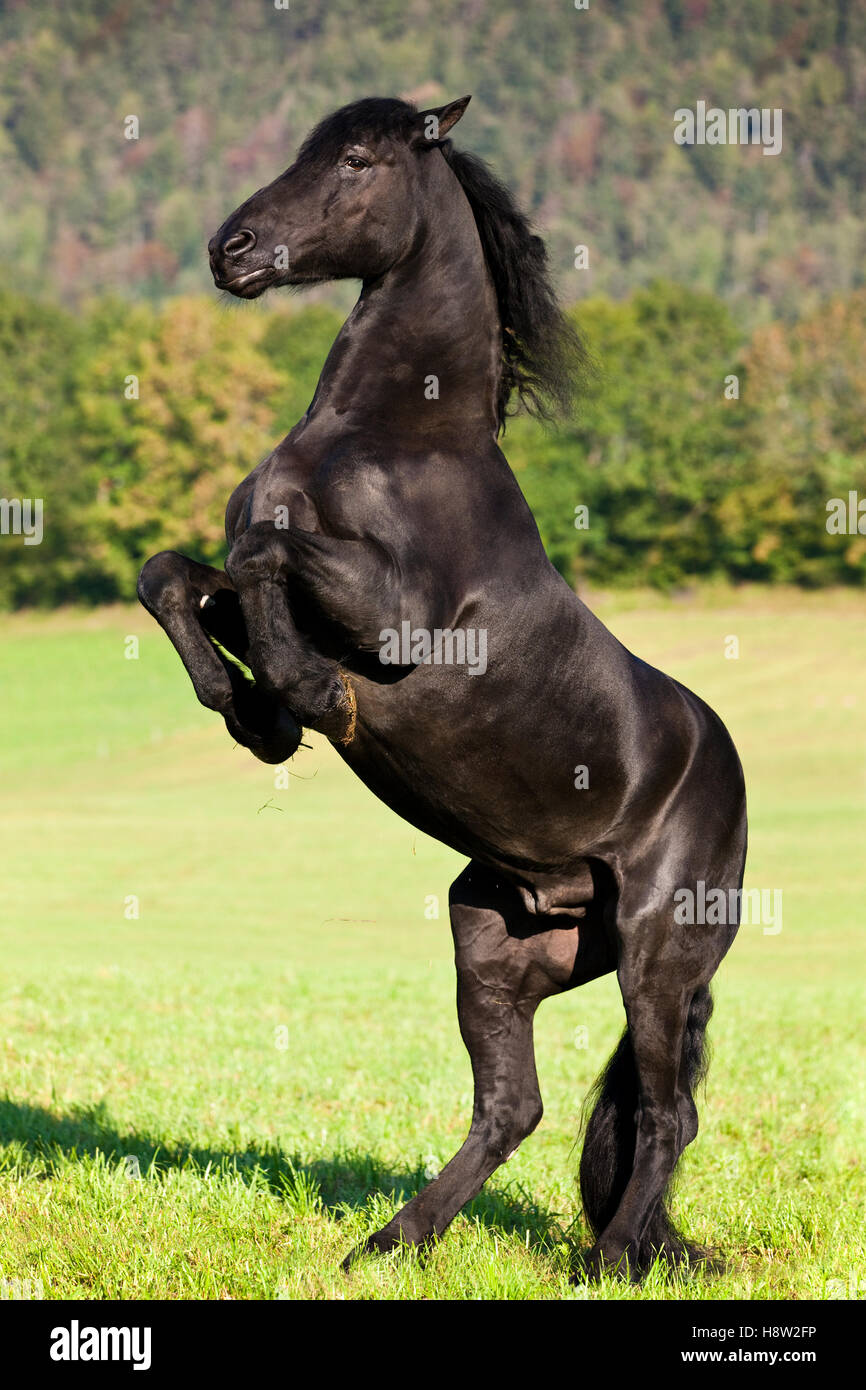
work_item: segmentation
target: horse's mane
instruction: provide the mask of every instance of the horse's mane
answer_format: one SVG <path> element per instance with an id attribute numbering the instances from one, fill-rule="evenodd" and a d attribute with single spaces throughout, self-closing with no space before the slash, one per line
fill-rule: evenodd
<path id="1" fill-rule="evenodd" d="M 470 202 L 497 297 L 502 333 L 502 362 L 498 406 L 500 428 L 504 428 L 513 394 L 529 412 L 547 420 L 569 413 L 581 378 L 588 367 L 588 357 L 579 335 L 560 308 L 550 278 L 545 243 L 535 233 L 507 187 L 498 180 L 483 160 L 468 152 L 456 150 L 447 138 L 438 145 Z"/>
<path id="2" fill-rule="evenodd" d="M 455 149 L 450 138 L 429 143 L 428 148 L 439 148 L 459 182 L 471 206 L 495 290 L 502 332 L 502 362 L 498 398 L 499 425 L 503 429 L 514 397 L 529 412 L 547 420 L 569 413 L 580 381 L 589 364 L 587 354 L 577 333 L 559 306 L 551 283 L 544 241 L 534 233 L 510 191 L 478 156 Z M 413 104 L 392 98 L 366 98 L 344 107 L 322 121 L 305 140 L 298 158 L 312 160 L 328 158 L 350 137 L 364 131 L 377 135 L 408 135 L 419 112 Z"/>

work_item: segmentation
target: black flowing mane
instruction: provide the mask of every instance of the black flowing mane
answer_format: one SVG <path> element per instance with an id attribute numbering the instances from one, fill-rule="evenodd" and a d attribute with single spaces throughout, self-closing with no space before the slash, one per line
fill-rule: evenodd
<path id="1" fill-rule="evenodd" d="M 570 412 L 581 379 L 588 367 L 588 357 L 579 335 L 560 308 L 551 282 L 544 242 L 533 230 L 508 188 L 494 174 L 483 160 L 468 152 L 456 150 L 447 138 L 438 145 L 465 192 L 473 212 L 497 297 L 502 334 L 502 372 L 500 378 L 498 408 L 500 427 L 504 428 L 513 394 L 528 412 L 548 420 Z"/>

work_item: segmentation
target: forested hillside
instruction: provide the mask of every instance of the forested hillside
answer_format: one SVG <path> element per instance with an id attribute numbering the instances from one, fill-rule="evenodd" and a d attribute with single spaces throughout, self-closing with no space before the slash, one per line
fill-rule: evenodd
<path id="1" fill-rule="evenodd" d="M 594 0 L 582 11 L 569 0 L 537 0 L 523 5 L 477 0 L 293 0 L 282 10 L 270 0 L 199 3 L 195 0 L 4 0 L 0 5 L 0 265 L 16 286 L 74 302 L 96 290 L 145 299 L 206 288 L 204 242 L 233 206 L 287 165 L 308 127 L 337 105 L 366 94 L 400 94 L 429 105 L 470 91 L 474 98 L 457 141 L 483 154 L 515 189 L 548 237 L 560 287 L 568 301 L 602 293 L 618 296 L 661 275 L 726 298 L 743 324 L 808 311 L 831 293 L 863 284 L 866 249 L 862 218 L 866 186 L 866 4 L 861 0 Z M 702 99 L 711 104 L 783 109 L 783 152 L 767 157 L 758 146 L 678 146 L 673 139 L 674 111 Z M 589 269 L 574 269 L 576 244 L 589 247 Z M 138 117 L 138 139 L 125 138 L 129 115 Z"/>
<path id="2" fill-rule="evenodd" d="M 321 288 L 299 303 L 280 291 L 253 306 L 219 300 L 208 273 L 205 242 L 232 208 L 288 165 L 309 127 L 340 104 L 366 94 L 401 94 L 425 106 L 473 93 L 455 142 L 483 154 L 516 192 L 547 239 L 560 294 L 573 309 L 598 368 L 571 417 L 551 431 L 524 417 L 510 422 L 505 446 L 554 561 L 570 582 L 675 585 L 706 577 L 816 585 L 866 582 L 866 434 L 862 425 L 866 383 L 866 0 L 588 0 L 535 0 L 530 4 L 472 0 L 308 0 L 196 3 L 192 0 L 0 0 L 0 606 L 131 599 L 142 559 L 166 545 L 220 564 L 226 552 L 221 519 L 228 494 L 302 414 L 355 285 Z M 675 111 L 697 105 L 782 109 L 782 148 L 675 143 Z M 44 503 L 44 537 L 26 542 L 20 507 Z M 844 525 L 828 529 L 827 503 L 847 507 Z M 575 266 L 576 246 L 587 247 L 588 268 Z"/>

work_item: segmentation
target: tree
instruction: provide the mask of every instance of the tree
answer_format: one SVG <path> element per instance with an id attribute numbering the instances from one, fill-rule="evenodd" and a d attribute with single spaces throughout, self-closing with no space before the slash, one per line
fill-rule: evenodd
<path id="1" fill-rule="evenodd" d="M 149 555 L 163 548 L 177 548 L 206 563 L 221 564 L 226 552 L 224 511 L 231 492 L 274 445 L 274 397 L 284 380 L 258 349 L 266 320 L 259 315 L 233 311 L 202 299 L 184 298 L 169 302 L 159 313 L 138 305 L 93 359 L 79 402 L 90 497 L 85 519 L 92 569 L 109 578 L 117 597 L 132 597 L 137 570 Z"/>

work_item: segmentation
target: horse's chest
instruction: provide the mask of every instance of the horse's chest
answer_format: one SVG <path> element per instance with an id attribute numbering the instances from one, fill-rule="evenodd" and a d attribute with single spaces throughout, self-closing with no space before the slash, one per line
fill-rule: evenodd
<path id="1" fill-rule="evenodd" d="M 229 532 L 235 539 L 252 525 L 266 521 L 282 531 L 294 528 L 315 532 L 323 530 L 321 509 L 317 494 L 314 464 L 300 451 L 284 451 L 271 456 L 244 481 L 230 500 L 227 512 L 227 525 Z"/>
<path id="2" fill-rule="evenodd" d="M 322 530 L 319 508 L 311 495 L 299 484 L 283 484 L 277 487 L 260 484 L 253 490 L 250 501 L 247 524 L 251 525 L 261 522 L 269 522 L 279 529 L 297 528 L 309 532 Z"/>

